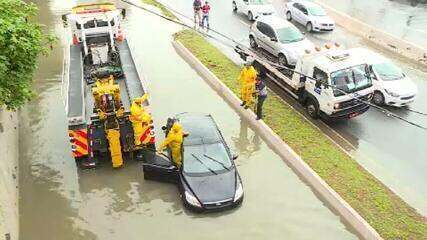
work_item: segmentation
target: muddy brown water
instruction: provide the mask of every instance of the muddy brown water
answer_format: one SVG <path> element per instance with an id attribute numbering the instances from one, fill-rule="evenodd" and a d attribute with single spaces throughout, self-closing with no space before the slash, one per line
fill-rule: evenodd
<path id="1" fill-rule="evenodd" d="M 146 77 L 151 95 L 151 106 L 160 142 L 161 138 L 159 128 L 168 116 L 181 112 L 208 112 L 214 116 L 227 141 L 240 155 L 236 163 L 243 180 L 245 192 L 245 200 L 240 208 L 227 212 L 211 214 L 193 214 L 183 208 L 175 186 L 143 180 L 141 164 L 129 161 L 121 170 L 113 170 L 107 166 L 91 171 L 78 171 L 70 154 L 67 132 L 67 125 L 61 93 L 61 78 L 63 50 L 67 45 L 68 36 L 62 27 L 60 15 L 68 10 L 75 2 L 58 0 L 48 1 L 35 1 L 41 10 L 38 19 L 61 38 L 50 56 L 41 58 L 34 84 L 38 96 L 20 112 L 20 235 L 22 240 L 135 239 L 284 239 L 354 239 L 358 238 L 340 220 L 284 162 L 239 117 L 176 53 L 171 44 L 171 35 L 177 27 L 133 9 L 129 9 L 127 26 L 128 38 L 137 63 Z"/>

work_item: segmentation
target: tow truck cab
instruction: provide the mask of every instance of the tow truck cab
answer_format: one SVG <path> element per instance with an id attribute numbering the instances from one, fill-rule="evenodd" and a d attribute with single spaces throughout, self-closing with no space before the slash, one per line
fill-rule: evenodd
<path id="1" fill-rule="evenodd" d="M 369 109 L 369 105 L 365 103 L 372 98 L 373 88 L 371 77 L 369 73 L 369 68 L 364 59 L 355 54 L 356 49 L 349 49 L 345 50 L 328 47 L 322 51 L 318 47 L 314 53 L 309 53 L 303 56 L 298 60 L 291 80 L 293 86 L 297 86 L 299 97 L 306 106 L 308 114 L 314 118 L 321 116 L 331 119 L 348 119 L 359 115 L 365 112 Z M 302 76 L 300 73 L 313 79 Z"/>

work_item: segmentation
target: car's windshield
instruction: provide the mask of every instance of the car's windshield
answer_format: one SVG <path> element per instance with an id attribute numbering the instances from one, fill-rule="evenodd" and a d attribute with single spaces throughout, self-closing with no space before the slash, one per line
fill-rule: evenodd
<path id="1" fill-rule="evenodd" d="M 216 174 L 228 171 L 233 167 L 232 163 L 229 155 L 224 146 L 223 142 L 218 142 L 209 144 L 185 146 L 184 151 L 184 155 L 183 170 L 185 174 L 209 174 L 213 173 Z"/>
<path id="2" fill-rule="evenodd" d="M 286 27 L 277 29 L 276 31 L 278 36 L 278 40 L 282 43 L 298 42 L 304 39 L 304 35 L 295 27 L 291 26 L 290 27 Z"/>
<path id="3" fill-rule="evenodd" d="M 343 92 L 347 93 L 351 93 L 372 86 L 372 82 L 368 74 L 368 69 L 366 64 L 356 66 L 338 71 L 336 71 L 330 74 L 331 78 L 331 84 L 335 87 L 333 91 L 335 96 L 345 95 Z"/>
<path id="4" fill-rule="evenodd" d="M 268 4 L 269 2 L 265 0 L 250 0 L 250 2 L 249 0 L 250 4 L 255 5 L 261 5 Z"/>
<path id="5" fill-rule="evenodd" d="M 382 80 L 386 81 L 390 81 L 397 80 L 404 78 L 404 74 L 402 72 L 397 66 L 392 63 L 388 62 L 383 62 L 385 63 L 374 64 L 373 63 L 372 68 L 376 74 L 378 74 Z"/>
<path id="6" fill-rule="evenodd" d="M 311 14 L 309 15 L 316 16 L 326 16 L 326 14 L 324 10 L 320 7 L 315 5 L 311 6 L 309 6 L 307 7 L 308 11 Z"/>

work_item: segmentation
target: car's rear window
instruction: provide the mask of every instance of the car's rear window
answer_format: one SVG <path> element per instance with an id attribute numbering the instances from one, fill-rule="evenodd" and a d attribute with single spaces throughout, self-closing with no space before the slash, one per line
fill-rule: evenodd
<path id="1" fill-rule="evenodd" d="M 186 114 L 182 116 L 179 116 L 179 120 L 182 125 L 185 132 L 190 134 L 184 140 L 184 146 L 194 145 L 207 144 L 219 142 L 222 142 L 222 139 L 220 135 L 216 125 L 213 120 L 211 116 L 207 115 L 196 115 Z"/>

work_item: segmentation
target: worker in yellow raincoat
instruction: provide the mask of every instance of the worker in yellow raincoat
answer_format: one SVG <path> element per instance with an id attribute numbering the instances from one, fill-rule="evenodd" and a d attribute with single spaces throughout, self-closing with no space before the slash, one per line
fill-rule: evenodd
<path id="1" fill-rule="evenodd" d="M 182 126 L 179 122 L 175 121 L 172 126 L 165 140 L 164 140 L 157 151 L 162 152 L 166 147 L 170 149 L 172 157 L 173 162 L 175 163 L 178 168 L 180 168 L 182 164 L 182 146 L 185 133 L 184 132 Z"/>
<path id="2" fill-rule="evenodd" d="M 243 106 L 247 108 L 254 102 L 253 97 L 253 95 L 255 91 L 255 87 L 256 79 L 258 74 L 257 72 L 252 65 L 252 62 L 249 58 L 245 63 L 245 64 L 239 76 L 239 81 L 241 85 L 241 96 L 242 102 L 241 106 Z"/>
<path id="3" fill-rule="evenodd" d="M 147 142 L 142 142 L 146 140 L 140 138 L 144 135 L 144 134 L 150 127 L 152 120 L 150 113 L 145 110 L 143 104 L 148 98 L 148 94 L 147 93 L 142 96 L 143 97 L 135 98 L 133 101 L 131 105 L 130 110 L 131 114 L 130 114 L 129 118 L 132 123 L 134 132 L 134 144 L 135 146 L 139 146 L 142 144 L 147 144 Z"/>

